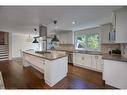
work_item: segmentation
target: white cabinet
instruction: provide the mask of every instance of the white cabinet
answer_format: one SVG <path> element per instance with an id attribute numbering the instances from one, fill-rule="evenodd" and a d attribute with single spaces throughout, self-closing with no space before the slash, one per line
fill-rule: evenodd
<path id="1" fill-rule="evenodd" d="M 84 66 L 89 67 L 91 67 L 91 63 L 92 59 L 91 61 L 91 55 L 87 54 L 84 54 L 84 60 L 85 58 L 84 62 Z"/>
<path id="2" fill-rule="evenodd" d="M 97 60 L 95 55 L 92 55 L 92 61 L 91 66 L 95 71 L 97 67 Z"/>
<path id="3" fill-rule="evenodd" d="M 103 63 L 102 56 L 100 55 L 92 55 L 92 62 L 91 67 L 95 70 L 102 72 L 103 68 Z"/>
<path id="4" fill-rule="evenodd" d="M 127 73 L 126 75 L 127 69 L 127 62 L 116 61 L 108 60 L 104 60 L 103 73 L 103 80 L 105 80 L 106 84 L 116 87 L 116 88 L 127 89 Z"/>
<path id="5" fill-rule="evenodd" d="M 127 43 L 127 8 L 123 9 L 121 9 L 117 11 L 116 12 L 116 41 L 114 42 L 119 43 Z"/>
<path id="6" fill-rule="evenodd" d="M 73 64 L 77 66 L 79 66 L 85 68 L 86 68 L 97 71 L 102 72 L 103 65 L 102 56 L 100 55 L 96 55 L 86 54 L 78 53 L 74 53 L 73 56 Z"/>
<path id="7" fill-rule="evenodd" d="M 101 27 L 101 42 L 104 43 L 113 43 L 111 42 L 115 43 L 127 43 L 127 36 L 126 38 L 127 32 L 127 8 L 122 8 L 115 11 L 115 18 L 114 16 L 113 20 L 114 18 L 113 25 L 110 23 L 99 26 Z M 110 32 L 111 32 L 114 25 L 115 29 L 115 33 L 112 32 L 111 34 L 112 36 L 110 39 L 116 38 L 114 39 L 116 40 L 111 41 L 113 42 L 109 41 L 109 31 Z"/>
<path id="8" fill-rule="evenodd" d="M 112 24 L 110 23 L 106 23 L 108 24 L 104 24 L 100 26 L 101 28 L 101 43 L 111 43 L 109 40 L 109 32 L 113 31 L 112 30 Z"/>
<path id="9" fill-rule="evenodd" d="M 42 70 L 44 69 L 45 61 L 44 59 L 37 57 L 27 54 L 25 54 L 24 57 L 24 59 L 28 61 L 29 63 L 33 63 L 32 66 L 34 66 L 39 69 L 43 69 Z"/>
<path id="10" fill-rule="evenodd" d="M 96 65 L 97 63 L 96 67 L 97 65 L 96 70 L 102 71 L 103 69 L 103 63 L 102 56 L 95 56 L 96 60 Z"/>
<path id="11" fill-rule="evenodd" d="M 48 60 L 43 58 L 43 57 L 36 56 L 36 53 L 35 55 L 33 54 L 23 53 L 23 65 L 24 67 L 31 66 L 36 69 L 43 73 L 44 73 L 44 77 L 45 81 L 48 85 L 52 87 L 53 86 L 65 77 L 67 76 L 68 68 L 68 58 L 67 56 L 52 60 Z M 59 52 L 58 54 L 60 54 Z"/>
<path id="12" fill-rule="evenodd" d="M 68 60 L 67 62 L 68 58 L 66 57 L 62 57 L 64 58 L 55 59 L 57 60 L 51 60 L 53 61 L 46 60 L 46 62 L 44 70 L 44 77 L 45 81 L 48 85 L 52 87 L 53 86 L 65 77 L 67 76 L 68 68 Z"/>
<path id="13" fill-rule="evenodd" d="M 84 66 L 84 59 L 85 59 L 83 54 L 79 53 L 74 53 L 73 56 L 73 63 L 79 65 L 80 66 Z"/>

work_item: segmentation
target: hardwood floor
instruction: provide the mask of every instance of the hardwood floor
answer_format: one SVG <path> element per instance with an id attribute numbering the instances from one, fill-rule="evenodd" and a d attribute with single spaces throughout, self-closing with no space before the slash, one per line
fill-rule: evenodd
<path id="1" fill-rule="evenodd" d="M 113 87 L 106 85 L 104 85 L 104 82 L 102 80 L 102 75 L 101 73 L 92 71 L 87 69 L 76 67 L 72 65 L 69 64 L 68 69 L 69 70 L 68 73 L 67 77 L 66 77 L 54 86 L 52 88 L 48 86 L 48 85 L 44 83 L 44 75 L 38 71 L 31 67 L 24 68 L 22 65 L 22 60 L 14 60 L 10 61 L 6 60 L 8 61 L 1 61 L 0 64 L 0 70 L 2 73 L 3 78 L 6 90 L 7 89 L 114 89 Z"/>

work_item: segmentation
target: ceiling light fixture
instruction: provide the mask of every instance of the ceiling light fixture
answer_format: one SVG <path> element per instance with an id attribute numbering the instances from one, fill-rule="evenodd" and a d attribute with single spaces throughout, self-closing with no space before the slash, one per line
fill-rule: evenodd
<path id="1" fill-rule="evenodd" d="M 73 26 L 76 22 L 74 21 L 72 21 Z"/>

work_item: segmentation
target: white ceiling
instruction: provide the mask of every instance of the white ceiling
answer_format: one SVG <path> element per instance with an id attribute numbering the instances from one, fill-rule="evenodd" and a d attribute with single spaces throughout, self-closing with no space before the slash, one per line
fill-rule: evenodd
<path id="1" fill-rule="evenodd" d="M 54 29 L 53 20 L 57 20 L 59 22 L 57 23 L 58 29 L 72 30 L 76 30 L 91 26 L 97 25 L 109 22 L 111 22 L 112 11 L 116 10 L 117 9 L 122 7 L 118 6 L 1 6 L 0 9 L 0 31 L 14 32 L 21 33 L 26 33 L 31 32 L 32 34 L 34 28 L 38 27 L 39 24 L 42 24 L 48 26 L 48 31 L 52 31 Z M 76 21 L 76 25 L 72 25 L 72 21 Z"/>

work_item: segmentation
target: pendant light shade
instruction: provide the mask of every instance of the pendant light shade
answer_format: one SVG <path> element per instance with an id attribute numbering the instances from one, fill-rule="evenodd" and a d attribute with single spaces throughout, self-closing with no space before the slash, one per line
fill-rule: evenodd
<path id="1" fill-rule="evenodd" d="M 38 43 L 37 38 L 34 38 L 34 41 L 31 43 Z"/>
<path id="2" fill-rule="evenodd" d="M 51 41 L 54 42 L 59 42 L 59 40 L 55 34 Z"/>

